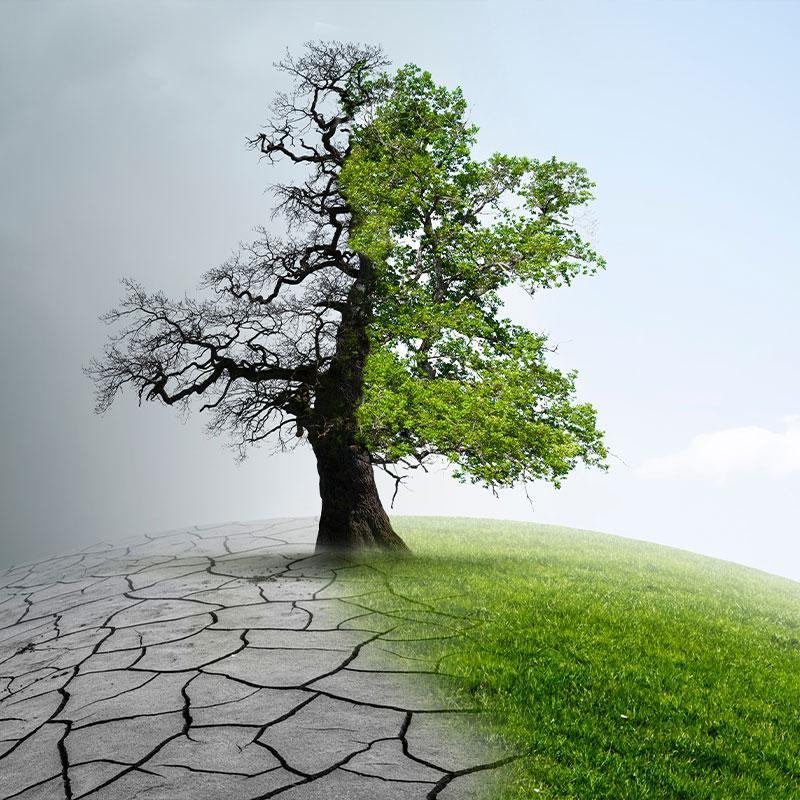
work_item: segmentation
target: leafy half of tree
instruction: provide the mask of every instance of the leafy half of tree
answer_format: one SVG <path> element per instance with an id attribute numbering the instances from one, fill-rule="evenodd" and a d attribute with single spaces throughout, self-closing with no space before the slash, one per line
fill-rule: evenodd
<path id="1" fill-rule="evenodd" d="M 301 58 L 288 57 L 276 65 L 294 78 L 293 90 L 275 97 L 271 122 L 249 144 L 270 161 L 288 159 L 299 173 L 296 182 L 273 187 L 287 235 L 260 228 L 256 240 L 204 276 L 201 297 L 173 301 L 127 280 L 127 297 L 104 318 L 116 326 L 102 358 L 93 361 L 87 370 L 97 383 L 98 411 L 105 411 L 122 388 L 133 387 L 140 399 L 185 406 L 200 395 L 213 432 L 228 432 L 241 450 L 274 436 L 280 448 L 307 437 L 316 455 L 322 504 L 317 548 L 374 546 L 404 550 L 381 504 L 374 481 L 375 465 L 399 479 L 398 468 L 417 468 L 437 458 L 453 463 L 455 477 L 495 488 L 541 479 L 557 484 L 578 462 L 603 467 L 607 455 L 593 406 L 575 400 L 575 374 L 549 367 L 547 339 L 502 317 L 501 289 L 517 284 L 529 291 L 563 285 L 603 267 L 603 260 L 580 235 L 572 221 L 574 210 L 592 200 L 592 182 L 577 164 L 495 154 L 483 162 L 471 157 L 478 129 L 467 121 L 463 93 L 436 85 L 429 74 L 410 64 L 391 75 L 379 47 L 322 42 L 309 44 Z"/>

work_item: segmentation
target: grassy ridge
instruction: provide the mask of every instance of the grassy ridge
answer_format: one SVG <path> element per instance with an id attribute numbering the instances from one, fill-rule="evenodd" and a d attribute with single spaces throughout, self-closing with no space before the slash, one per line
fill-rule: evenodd
<path id="1" fill-rule="evenodd" d="M 486 520 L 435 518 L 398 518 L 395 526 L 415 552 L 415 559 L 399 562 L 373 555 L 368 562 L 396 593 L 449 613 L 482 620 L 480 625 L 455 641 L 432 638 L 415 645 L 422 656 L 445 657 L 443 668 L 458 678 L 458 691 L 487 711 L 495 721 L 496 730 L 515 747 L 531 754 L 518 762 L 503 800 L 539 798 L 714 798 L 800 798 L 800 584 L 735 565 L 660 546 L 599 534 L 555 527 Z"/>

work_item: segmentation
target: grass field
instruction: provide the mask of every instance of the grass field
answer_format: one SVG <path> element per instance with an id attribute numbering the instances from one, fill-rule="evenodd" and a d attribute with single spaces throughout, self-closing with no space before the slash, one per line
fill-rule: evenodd
<path id="1" fill-rule="evenodd" d="M 443 658 L 442 669 L 456 677 L 456 691 L 487 712 L 497 734 L 526 756 L 517 761 L 502 800 L 541 798 L 650 798 L 657 799 L 800 798 L 800 584 L 735 565 L 660 546 L 579 530 L 499 521 L 444 518 L 397 518 L 394 525 L 414 551 L 414 559 L 395 561 L 378 555 L 367 558 L 375 581 L 386 581 L 396 595 L 443 614 L 467 618 L 477 624 L 455 639 L 428 638 L 414 645 L 421 656 Z"/>

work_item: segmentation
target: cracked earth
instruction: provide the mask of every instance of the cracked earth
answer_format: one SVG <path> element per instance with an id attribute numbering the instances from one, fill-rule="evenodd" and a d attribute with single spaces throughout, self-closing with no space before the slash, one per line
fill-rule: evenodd
<path id="1" fill-rule="evenodd" d="M 26 800 L 162 800 L 259 800 L 276 797 L 286 800 L 466 800 L 484 797 L 509 760 L 478 735 L 474 711 L 442 699 L 447 678 L 441 663 L 415 658 L 412 638 L 422 636 L 456 637 L 471 624 L 379 589 L 359 592 L 347 578 L 362 568 L 342 558 L 313 555 L 316 521 L 295 519 L 188 529 L 144 537 L 119 546 L 105 545 L 0 572 L 0 798 Z"/>

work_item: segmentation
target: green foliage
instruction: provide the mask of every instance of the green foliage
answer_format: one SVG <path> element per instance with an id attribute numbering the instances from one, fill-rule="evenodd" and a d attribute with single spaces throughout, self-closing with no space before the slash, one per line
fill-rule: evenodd
<path id="1" fill-rule="evenodd" d="M 438 453 L 457 465 L 455 476 L 492 486 L 509 486 L 520 480 L 548 479 L 556 484 L 574 467 L 578 459 L 596 465 L 602 451 L 601 436 L 594 426 L 594 411 L 590 405 L 571 403 L 575 373 L 566 374 L 542 366 L 542 339 L 522 331 L 511 338 L 502 354 L 495 349 L 485 353 L 470 347 L 466 340 L 455 337 L 443 343 L 442 350 L 452 362 L 443 368 L 443 376 L 433 380 L 415 375 L 414 356 L 403 358 L 383 347 L 369 358 L 367 368 L 368 399 L 359 413 L 362 435 L 374 451 L 383 446 L 386 455 L 392 462 L 427 451 Z"/>
<path id="2" fill-rule="evenodd" d="M 588 798 L 715 800 L 722 798 L 773 799 L 798 797 L 800 770 L 800 584 L 740 566 L 657 545 L 584 531 L 503 521 L 432 518 L 398 518 L 392 523 L 414 550 L 415 559 L 368 558 L 370 570 L 353 590 L 365 607 L 373 605 L 367 593 L 387 584 L 396 603 L 412 604 L 447 629 L 454 620 L 470 619 L 475 626 L 455 639 L 430 635 L 430 625 L 406 631 L 408 655 L 440 662 L 442 672 L 456 676 L 456 690 L 467 707 L 481 707 L 493 722 L 492 730 L 515 752 L 525 754 L 513 767 L 510 784 L 490 800 L 581 800 Z"/>
<path id="3" fill-rule="evenodd" d="M 361 439 L 380 461 L 413 463 L 437 454 L 456 464 L 456 476 L 496 487 L 542 477 L 557 484 L 579 461 L 602 467 L 606 453 L 592 406 L 574 401 L 574 372 L 565 374 L 546 365 L 547 340 L 501 318 L 500 289 L 519 284 L 529 291 L 568 284 L 578 275 L 593 273 L 605 264 L 570 222 L 573 209 L 591 201 L 593 185 L 581 166 L 552 159 L 546 161 L 496 154 L 481 162 L 471 158 L 478 130 L 466 121 L 466 103 L 460 90 L 437 86 L 429 74 L 410 64 L 382 83 L 379 101 L 352 133 L 351 151 L 339 176 L 353 216 L 348 246 L 370 259 L 375 269 L 370 312 L 371 353 L 367 365 L 365 399 L 359 411 Z"/>

